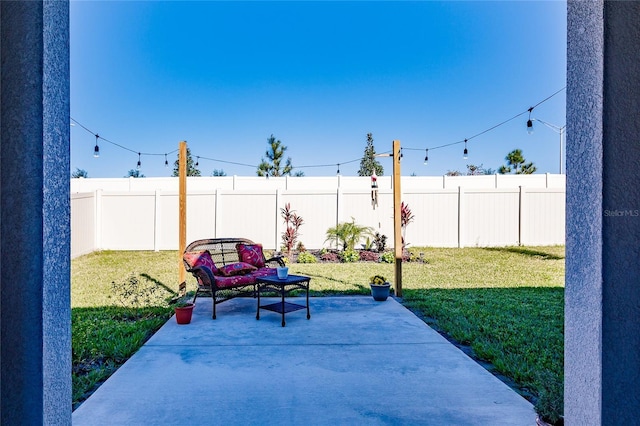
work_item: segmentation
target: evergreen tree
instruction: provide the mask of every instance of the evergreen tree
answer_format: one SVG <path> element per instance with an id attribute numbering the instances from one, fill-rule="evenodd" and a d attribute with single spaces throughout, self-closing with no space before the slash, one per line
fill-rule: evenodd
<path id="1" fill-rule="evenodd" d="M 291 175 L 293 168 L 290 156 L 287 158 L 284 167 L 281 168 L 281 163 L 284 158 L 284 154 L 287 149 L 280 140 L 276 140 L 273 134 L 267 139 L 268 146 L 268 150 L 265 152 L 266 158 L 262 158 L 257 170 L 257 176 L 271 176 L 276 177 L 280 176 Z"/>
<path id="2" fill-rule="evenodd" d="M 78 178 L 82 177 L 83 178 L 87 178 L 88 176 L 88 174 L 86 170 L 78 168 L 76 168 L 76 172 L 75 170 L 71 175 L 72 178 Z"/>
<path id="3" fill-rule="evenodd" d="M 367 133 L 367 144 L 364 153 L 360 163 L 360 168 L 358 172 L 358 176 L 371 176 L 375 170 L 376 176 L 382 176 L 384 172 L 383 167 L 376 159 L 375 155 L 376 155 L 375 149 L 373 143 L 374 141 L 371 133 Z"/>
<path id="4" fill-rule="evenodd" d="M 515 149 L 506 155 L 505 159 L 507 160 L 507 165 L 500 166 L 499 173 L 502 174 L 509 174 L 512 170 L 517 174 L 533 174 L 538 168 L 531 162 L 527 163 L 523 155 L 522 150 L 518 149 Z"/>
<path id="5" fill-rule="evenodd" d="M 140 173 L 140 170 L 136 169 L 130 169 L 125 177 L 142 178 L 146 177 L 145 176 L 145 175 Z"/>
<path id="6" fill-rule="evenodd" d="M 194 163 L 189 147 L 187 147 L 186 151 L 187 171 L 186 176 L 201 176 L 201 172 Z M 178 157 L 174 163 L 174 167 L 172 175 L 174 177 L 179 177 L 179 152 Z"/>

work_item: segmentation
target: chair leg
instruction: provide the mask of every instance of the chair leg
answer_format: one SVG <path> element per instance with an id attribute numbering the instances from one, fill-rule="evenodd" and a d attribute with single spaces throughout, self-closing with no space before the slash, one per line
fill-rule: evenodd
<path id="1" fill-rule="evenodd" d="M 213 312 L 212 318 L 215 320 L 216 318 L 216 297 L 215 292 L 212 291 L 213 309 L 212 308 Z"/>

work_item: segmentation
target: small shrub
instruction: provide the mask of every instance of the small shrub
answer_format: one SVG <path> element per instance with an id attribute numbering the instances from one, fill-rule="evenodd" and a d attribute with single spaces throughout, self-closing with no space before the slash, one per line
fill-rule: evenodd
<path id="1" fill-rule="evenodd" d="M 360 251 L 359 256 L 360 261 L 362 261 L 379 262 L 380 256 L 376 253 L 372 251 L 362 250 L 364 251 Z"/>
<path id="2" fill-rule="evenodd" d="M 122 307 L 131 309 L 135 314 L 136 318 L 141 317 L 143 308 L 149 306 L 166 306 L 168 299 L 173 295 L 164 291 L 159 291 L 158 285 L 143 274 L 139 276 L 131 273 L 126 279 L 120 282 L 112 281 L 111 286 L 112 291 L 116 296 L 119 303 Z"/>
<path id="3" fill-rule="evenodd" d="M 339 262 L 339 257 L 336 253 L 332 252 L 326 252 L 322 254 L 321 253 L 320 259 L 325 262 Z"/>
<path id="4" fill-rule="evenodd" d="M 282 245 L 286 252 L 288 257 L 290 257 L 300 234 L 299 229 L 304 222 L 305 221 L 290 208 L 290 203 L 287 203 L 284 208 L 280 208 L 281 217 L 283 218 L 286 228 L 282 235 Z"/>
<path id="5" fill-rule="evenodd" d="M 393 252 L 388 251 L 383 253 L 382 254 L 380 257 L 380 261 L 386 263 L 394 263 L 395 261 L 395 256 Z"/>
<path id="6" fill-rule="evenodd" d="M 296 250 L 299 252 L 306 252 L 306 248 L 302 242 L 298 242 L 297 247 L 296 245 Z"/>
<path id="7" fill-rule="evenodd" d="M 354 250 L 345 250 L 345 251 L 341 253 L 341 257 L 342 261 L 346 263 L 350 263 L 357 262 L 360 258 L 359 253 Z"/>
<path id="8" fill-rule="evenodd" d="M 306 251 L 300 252 L 297 257 L 297 262 L 300 263 L 317 263 L 317 259 L 314 255 L 309 252 Z"/>
<path id="9" fill-rule="evenodd" d="M 385 251 L 387 238 L 386 235 L 381 234 L 377 231 L 374 236 L 374 239 L 372 245 L 377 249 L 375 250 L 379 253 L 383 253 Z"/>

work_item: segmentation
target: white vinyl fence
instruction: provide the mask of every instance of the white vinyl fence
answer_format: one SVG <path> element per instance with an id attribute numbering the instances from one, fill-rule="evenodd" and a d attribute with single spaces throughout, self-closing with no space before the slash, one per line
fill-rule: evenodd
<path id="1" fill-rule="evenodd" d="M 390 177 L 379 177 L 378 207 L 372 208 L 369 179 L 360 177 L 306 178 L 273 178 L 235 177 L 189 178 L 187 202 L 187 243 L 196 239 L 220 237 L 244 237 L 263 244 L 266 249 L 279 249 L 284 226 L 280 211 L 287 203 L 304 219 L 299 240 L 308 248 L 331 247 L 325 240 L 326 230 L 338 223 L 352 220 L 388 237 L 389 246 L 393 246 L 393 194 Z M 411 246 L 456 247 L 473 246 L 546 245 L 565 244 L 565 198 L 564 175 L 496 176 L 463 177 L 403 177 L 401 182 L 402 200 L 409 205 L 416 219 L 406 229 L 406 241 Z M 178 205 L 177 178 L 140 179 L 73 179 L 71 189 L 72 257 L 98 250 L 176 250 L 178 246 Z"/>

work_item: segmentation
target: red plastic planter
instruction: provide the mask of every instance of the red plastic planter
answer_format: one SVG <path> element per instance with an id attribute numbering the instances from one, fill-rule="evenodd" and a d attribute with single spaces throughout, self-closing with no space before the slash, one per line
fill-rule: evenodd
<path id="1" fill-rule="evenodd" d="M 177 307 L 175 308 L 175 312 L 176 320 L 178 324 L 189 324 L 191 321 L 194 305 L 192 304 L 185 307 Z"/>

